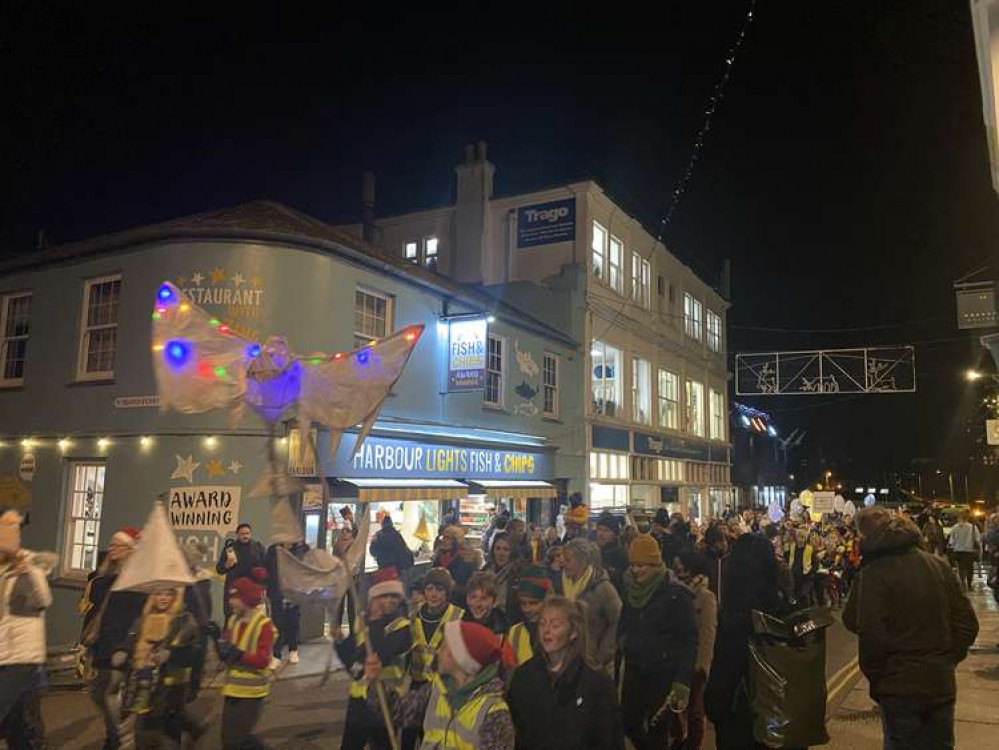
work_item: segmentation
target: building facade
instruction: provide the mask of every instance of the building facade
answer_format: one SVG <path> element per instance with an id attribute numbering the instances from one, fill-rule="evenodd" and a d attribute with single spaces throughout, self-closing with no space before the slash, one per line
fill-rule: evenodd
<path id="1" fill-rule="evenodd" d="M 494 168 L 482 143 L 466 148 L 465 161 L 456 167 L 456 201 L 450 206 L 373 220 L 373 225 L 342 227 L 356 236 L 367 235 L 387 253 L 435 270 L 528 312 L 582 344 L 583 366 L 572 373 L 583 396 L 583 409 L 565 426 L 585 448 L 586 468 L 585 496 L 592 510 L 681 508 L 703 519 L 734 503 L 730 459 L 726 318 L 728 302 L 615 203 L 595 181 L 585 181 L 503 198 L 493 195 Z M 543 367 L 542 380 L 551 372 Z"/>
<path id="2" fill-rule="evenodd" d="M 74 606 L 108 539 L 120 526 L 142 526 L 156 497 L 165 498 L 178 537 L 203 541 L 213 564 L 223 541 L 241 520 L 252 523 L 258 539 L 268 539 L 269 502 L 250 493 L 267 463 L 268 430 L 249 411 L 238 419 L 223 410 L 194 415 L 159 412 L 150 348 L 150 316 L 158 287 L 168 279 L 234 331 L 258 342 L 282 333 L 296 353 L 346 352 L 414 323 L 426 326 L 406 370 L 396 385 L 361 452 L 350 455 L 357 435 L 346 434 L 338 452 L 329 456 L 327 435 L 311 427 L 322 469 L 296 460 L 303 430 L 291 420 L 283 425 L 279 453 L 303 484 L 296 498 L 310 544 L 324 546 L 343 506 L 365 501 L 375 518 L 391 514 L 420 557 L 427 558 L 441 515 L 452 508 L 474 526 L 484 520 L 483 510 L 503 501 L 524 517 L 545 511 L 556 496 L 585 489 L 585 446 L 560 419 L 583 408 L 578 373 L 582 359 L 577 341 L 541 320 L 480 292 L 362 244 L 326 225 L 277 204 L 261 202 L 40 251 L 0 267 L 0 415 L 0 505 L 17 506 L 29 515 L 24 545 L 60 552 L 53 612 L 48 619 L 50 644 L 74 642 L 79 630 Z M 477 345 L 484 367 L 455 374 L 449 352 L 457 339 Z M 453 387 L 458 376 L 479 378 L 478 389 Z M 326 478 L 334 501 L 324 507 L 321 481 Z"/>

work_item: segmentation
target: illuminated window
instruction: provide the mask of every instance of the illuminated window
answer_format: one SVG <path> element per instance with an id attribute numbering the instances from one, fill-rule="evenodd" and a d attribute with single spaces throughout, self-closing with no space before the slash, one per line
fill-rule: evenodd
<path id="1" fill-rule="evenodd" d="M 675 373 L 659 368 L 658 376 L 659 427 L 675 430 L 679 429 L 679 376 Z"/>
<path id="2" fill-rule="evenodd" d="M 624 249 L 623 244 L 618 238 L 611 236 L 608 247 L 608 254 L 607 263 L 608 267 L 607 280 L 608 285 L 619 294 L 623 293 L 623 285 L 622 266 Z"/>
<path id="3" fill-rule="evenodd" d="M 606 274 L 607 237 L 608 239 L 607 231 L 598 222 L 593 222 L 592 229 L 592 240 L 591 244 L 592 254 L 592 263 L 593 273 L 595 277 L 602 280 L 606 283 L 605 273 Z"/>
<path id="4" fill-rule="evenodd" d="M 717 440 L 725 440 L 725 421 L 724 396 L 721 392 L 711 389 L 710 394 L 710 438 Z"/>
<path id="5" fill-rule="evenodd" d="M 693 298 L 689 293 L 684 293 L 684 313 L 685 331 L 687 336 L 701 342 L 703 336 L 703 307 L 701 302 Z"/>
<path id="6" fill-rule="evenodd" d="M 110 276 L 86 281 L 84 288 L 84 301 L 81 330 L 80 351 L 77 373 L 78 380 L 93 380 L 113 377 L 117 334 L 118 312 L 121 284 L 121 276 Z"/>
<path id="7" fill-rule="evenodd" d="M 372 291 L 359 288 L 355 290 L 354 333 L 354 347 L 358 348 L 371 343 L 388 335 L 392 329 L 392 298 Z"/>
<path id="8" fill-rule="evenodd" d="M 543 361 L 543 416 L 557 417 L 559 412 L 559 359 L 555 354 L 545 353 Z"/>
<path id="9" fill-rule="evenodd" d="M 504 365 L 504 340 L 490 334 L 488 341 L 488 348 L 485 385 L 483 399 L 484 403 L 490 406 L 499 407 L 503 405 L 504 385 L 503 369 Z"/>
<path id="10" fill-rule="evenodd" d="M 632 358 L 632 421 L 641 424 L 651 424 L 651 369 L 648 361 L 638 358 Z"/>
<path id="11" fill-rule="evenodd" d="M 589 454 L 591 479 L 616 480 L 628 480 L 630 476 L 629 471 L 629 454 L 594 451 Z"/>
<path id="12" fill-rule="evenodd" d="M 721 317 L 709 309 L 706 314 L 707 344 L 709 349 L 714 352 L 720 352 L 722 348 L 722 324 Z"/>
<path id="13" fill-rule="evenodd" d="M 438 248 L 439 242 L 437 236 L 429 236 L 424 239 L 424 264 L 429 268 L 436 269 L 437 265 Z"/>
<path id="14" fill-rule="evenodd" d="M 591 384 L 594 408 L 599 413 L 609 417 L 618 417 L 622 401 L 623 389 L 621 377 L 622 355 L 620 350 L 604 342 L 594 341 L 591 347 Z"/>
<path id="15" fill-rule="evenodd" d="M 649 261 L 643 259 L 640 253 L 632 252 L 632 287 L 631 292 L 633 301 L 637 304 L 646 309 L 650 309 L 651 299 L 650 295 L 651 273 L 651 265 Z"/>
<path id="16" fill-rule="evenodd" d="M 0 385 L 18 385 L 23 383 L 26 352 L 28 342 L 30 321 L 31 295 L 27 293 L 7 295 L 0 299 Z"/>
<path id="17" fill-rule="evenodd" d="M 413 262 L 418 262 L 419 248 L 417 241 L 406 241 L 404 244 L 404 258 Z"/>
<path id="18" fill-rule="evenodd" d="M 687 380 L 686 385 L 686 399 L 687 431 L 692 435 L 704 437 L 704 406 L 703 402 L 704 390 L 703 384 L 692 380 Z"/>
<path id="19" fill-rule="evenodd" d="M 69 577 L 84 578 L 97 567 L 97 562 L 106 468 L 104 462 L 73 462 L 68 465 L 69 470 L 64 553 L 64 574 Z"/>

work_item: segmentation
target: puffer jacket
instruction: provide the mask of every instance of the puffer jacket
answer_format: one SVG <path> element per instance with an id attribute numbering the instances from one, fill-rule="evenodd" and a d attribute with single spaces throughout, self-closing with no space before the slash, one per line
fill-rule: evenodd
<path id="1" fill-rule="evenodd" d="M 0 666 L 45 664 L 46 656 L 45 623 L 45 611 L 52 603 L 51 593 L 42 564 L 35 554 L 26 552 L 23 572 L 18 573 L 12 564 L 7 563 L 0 566 Z"/>
<path id="2" fill-rule="evenodd" d="M 577 599 L 585 610 L 588 638 L 588 660 L 599 669 L 607 669 L 613 665 L 617 647 L 617 632 L 622 609 L 622 601 L 606 572 L 600 568 L 594 567 L 590 582 Z M 556 594 L 564 595 L 562 577 L 558 576 L 555 580 Z"/>
<path id="3" fill-rule="evenodd" d="M 862 543 L 863 565 L 853 584 L 843 615 L 844 626 L 859 636 L 859 659 L 861 669 L 869 681 L 872 698 L 905 697 L 952 700 L 956 693 L 955 668 L 966 656 L 978 633 L 978 620 L 947 562 L 918 548 L 921 538 L 918 528 L 908 519 L 894 518 L 875 535 L 866 536 Z"/>

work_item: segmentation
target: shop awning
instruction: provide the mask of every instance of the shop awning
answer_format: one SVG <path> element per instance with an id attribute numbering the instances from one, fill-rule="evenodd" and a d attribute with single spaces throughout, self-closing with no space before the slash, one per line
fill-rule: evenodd
<path id="1" fill-rule="evenodd" d="M 452 500 L 466 497 L 469 493 L 469 486 L 461 481 L 448 479 L 372 479 L 353 478 L 340 480 L 330 488 L 334 497 L 355 497 L 360 502 L 404 501 L 409 500 Z"/>
<path id="2" fill-rule="evenodd" d="M 491 497 L 523 499 L 530 498 L 557 498 L 557 491 L 554 485 L 545 481 L 533 480 L 475 480 L 469 482 L 470 487 L 469 494 L 484 494 Z"/>

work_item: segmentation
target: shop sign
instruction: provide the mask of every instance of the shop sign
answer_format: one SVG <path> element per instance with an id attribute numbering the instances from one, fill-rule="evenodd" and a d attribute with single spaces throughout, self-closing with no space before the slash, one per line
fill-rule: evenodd
<path id="1" fill-rule="evenodd" d="M 631 450 L 629 431 L 605 426 L 596 425 L 592 427 L 591 439 L 593 448 L 626 452 Z"/>
<path id="2" fill-rule="evenodd" d="M 488 325 L 485 318 L 452 320 L 449 325 L 448 366 L 448 392 L 457 392 L 483 390 L 484 386 L 487 352 Z"/>
<path id="3" fill-rule="evenodd" d="M 550 454 L 537 452 L 486 448 L 374 437 L 368 437 L 356 455 L 351 457 L 356 438 L 355 434 L 345 434 L 337 452 L 332 475 L 344 478 L 419 478 L 547 480 L 553 477 L 553 461 Z"/>
<path id="4" fill-rule="evenodd" d="M 526 248 L 575 240 L 576 199 L 570 198 L 562 200 L 520 207 L 517 210 L 517 248 Z"/>
<path id="5" fill-rule="evenodd" d="M 160 405 L 160 397 L 157 395 L 149 395 L 145 396 L 132 396 L 115 398 L 113 406 L 117 409 L 140 408 L 158 408 Z"/>
<path id="6" fill-rule="evenodd" d="M 835 493 L 830 491 L 817 491 L 812 494 L 812 500 L 811 511 L 816 514 L 831 513 L 835 512 Z"/>
<path id="7" fill-rule="evenodd" d="M 0 507 L 20 509 L 26 508 L 31 504 L 32 496 L 30 491 L 24 487 L 17 477 L 11 474 L 0 476 Z"/>
<path id="8" fill-rule="evenodd" d="M 713 461 L 711 446 L 705 443 L 672 436 L 658 436 L 634 431 L 634 452 L 638 454 L 699 461 Z"/>
<path id="9" fill-rule="evenodd" d="M 32 482 L 36 472 L 36 460 L 34 455 L 30 453 L 26 453 L 21 458 L 19 466 L 19 475 L 22 480 Z"/>
<path id="10" fill-rule="evenodd" d="M 235 531 L 238 523 L 241 497 L 241 486 L 204 486 L 174 487 L 169 490 L 170 497 L 168 510 L 172 527 L 176 530 L 192 530 L 212 532 L 222 535 Z"/>
<path id="11" fill-rule="evenodd" d="M 999 419 L 991 419 L 986 421 L 987 445 L 999 446 Z"/>

